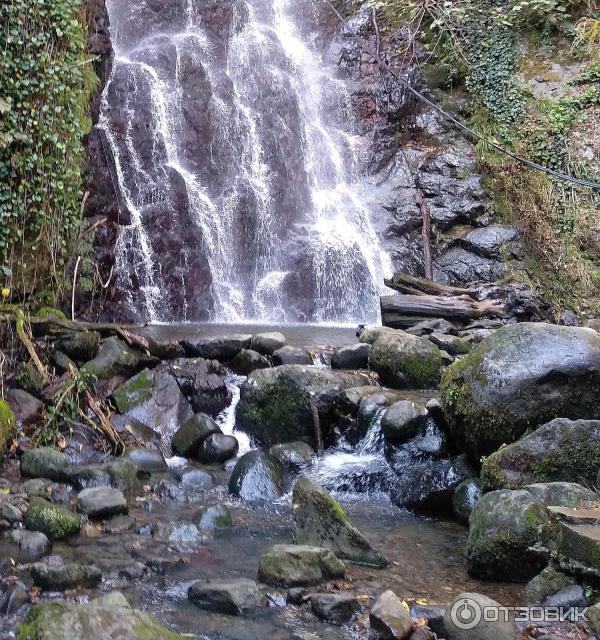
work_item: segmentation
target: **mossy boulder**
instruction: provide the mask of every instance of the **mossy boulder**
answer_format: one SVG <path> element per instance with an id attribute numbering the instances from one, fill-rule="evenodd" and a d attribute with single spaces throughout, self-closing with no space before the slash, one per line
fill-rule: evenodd
<path id="1" fill-rule="evenodd" d="M 318 367 L 297 365 L 284 365 L 284 366 L 254 371 L 241 387 L 241 398 L 237 410 L 237 427 L 249 434 L 255 442 L 261 446 L 271 446 L 278 443 L 302 441 L 315 446 L 315 412 L 318 412 L 321 427 L 326 440 L 328 437 L 334 408 L 340 391 L 365 384 L 367 378 L 361 374 L 329 370 Z"/>
<path id="2" fill-rule="evenodd" d="M 109 462 L 96 464 L 71 466 L 68 471 L 68 481 L 78 490 L 94 487 L 114 487 L 121 490 L 128 498 L 132 498 L 142 487 L 138 475 L 140 470 L 136 463 L 130 460 L 119 458 Z"/>
<path id="3" fill-rule="evenodd" d="M 146 366 L 151 366 L 157 364 L 158 360 L 152 356 L 148 356 L 131 348 L 123 342 L 114 337 L 111 337 L 101 343 L 98 353 L 95 357 L 84 364 L 82 370 L 100 380 L 105 380 L 118 375 L 128 376 L 133 374 Z"/>
<path id="4" fill-rule="evenodd" d="M 455 489 L 453 494 L 452 501 L 453 510 L 456 517 L 463 523 L 468 524 L 472 512 L 477 502 L 482 494 L 481 484 L 478 478 L 469 478 L 460 483 Z"/>
<path id="5" fill-rule="evenodd" d="M 326 581 L 345 577 L 345 566 L 334 554 L 330 549 L 304 545 L 279 544 L 271 547 L 260 557 L 258 575 L 260 581 L 274 586 L 288 588 L 302 586 L 313 586 Z"/>
<path id="6" fill-rule="evenodd" d="M 470 517 L 470 529 L 466 548 L 467 564 L 470 572 L 478 577 L 517 582 L 529 580 L 541 570 L 545 563 L 541 555 L 531 548 L 541 543 L 546 544 L 551 534 L 551 527 L 547 514 L 547 506 L 552 505 L 576 507 L 596 499 L 596 494 L 575 483 L 557 483 L 532 484 L 519 490 L 499 490 L 483 495 L 478 501 Z"/>
<path id="7" fill-rule="evenodd" d="M 388 561 L 366 538 L 353 524 L 339 503 L 320 486 L 305 476 L 301 476 L 295 483 L 292 502 L 294 518 L 293 537 L 296 544 L 330 548 L 338 558 L 361 564 L 383 568 L 388 565 Z"/>
<path id="8" fill-rule="evenodd" d="M 1 461 L 11 441 L 16 434 L 16 419 L 14 411 L 6 401 L 0 399 L 0 461 Z"/>
<path id="9" fill-rule="evenodd" d="M 99 585 L 102 580 L 102 572 L 96 567 L 92 565 L 85 565 L 73 563 L 68 564 L 42 561 L 43 562 L 34 563 L 31 568 L 31 574 L 35 585 L 46 591 L 63 591 L 73 589 L 77 587 L 93 588 Z"/>
<path id="10" fill-rule="evenodd" d="M 525 588 L 525 592 L 528 604 L 540 604 L 548 597 L 553 595 L 563 589 L 576 584 L 575 579 L 557 570 L 553 567 L 548 565 L 544 570 L 529 581 Z"/>
<path id="11" fill-rule="evenodd" d="M 221 433 L 221 429 L 208 414 L 199 413 L 188 419 L 175 433 L 171 441 L 171 447 L 174 454 L 186 458 L 194 458 L 197 454 L 198 448 L 203 441 L 209 436 L 216 433 Z"/>
<path id="12" fill-rule="evenodd" d="M 441 387 L 442 404 L 449 431 L 459 446 L 478 459 L 495 451 L 502 445 L 513 443 L 527 431 L 558 417 L 574 419 L 600 419 L 600 404 L 597 400 L 600 393 L 600 335 L 590 329 L 560 326 L 541 323 L 521 323 L 500 328 L 484 340 L 467 355 L 449 367 L 443 377 Z"/>
<path id="13" fill-rule="evenodd" d="M 22 476 L 33 478 L 44 478 L 56 481 L 63 481 L 68 479 L 69 470 L 70 464 L 65 455 L 59 451 L 51 447 L 36 447 L 24 452 L 21 458 L 20 465 L 20 469 Z"/>
<path id="14" fill-rule="evenodd" d="M 60 540 L 64 540 L 79 533 L 81 524 L 80 517 L 71 512 L 61 508 L 41 498 L 33 498 L 30 503 L 25 522 L 26 528 L 32 531 L 39 531 L 43 533 L 52 541 Z"/>
<path id="15" fill-rule="evenodd" d="M 64 602 L 53 602 L 36 605 L 28 614 L 18 630 L 17 640 L 79 640 L 84 637 L 99 640 L 141 640 L 182 640 L 183 636 L 170 631 L 162 626 L 149 614 L 131 608 L 121 594 L 112 593 L 86 604 L 68 604 Z"/>
<path id="16" fill-rule="evenodd" d="M 433 388 L 437 386 L 440 379 L 442 363 L 442 356 L 440 350 L 427 339 L 412 335 L 402 331 L 395 331 L 392 333 L 384 332 L 374 342 L 369 353 L 369 367 L 378 373 L 382 383 L 391 387 L 400 389 L 409 388 Z"/>
<path id="17" fill-rule="evenodd" d="M 581 420 L 555 419 L 514 443 L 502 448 L 485 459 L 482 468 L 482 481 L 485 489 L 518 488 L 532 483 L 557 481 L 576 482 L 589 486 L 595 485 L 600 465 L 600 420 Z"/>
<path id="18" fill-rule="evenodd" d="M 55 349 L 67 355 L 68 357 L 78 361 L 88 361 L 92 359 L 97 355 L 100 344 L 100 333 L 93 331 L 74 331 L 60 337 L 55 343 Z"/>
<path id="19" fill-rule="evenodd" d="M 28 392 L 34 396 L 39 397 L 43 388 L 43 379 L 39 372 L 31 362 L 22 362 L 17 367 L 14 374 L 13 381 L 15 386 Z"/>

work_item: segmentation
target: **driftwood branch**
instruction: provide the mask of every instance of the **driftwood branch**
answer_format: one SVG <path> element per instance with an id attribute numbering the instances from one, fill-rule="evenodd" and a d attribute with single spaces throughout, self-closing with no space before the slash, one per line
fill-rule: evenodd
<path id="1" fill-rule="evenodd" d="M 49 380 L 48 372 L 38 356 L 34 346 L 25 329 L 25 317 L 23 312 L 20 308 L 15 311 L 16 330 L 18 337 L 25 347 L 34 365 L 41 376 L 43 385 L 48 384 Z"/>
<path id="2" fill-rule="evenodd" d="M 472 290 L 436 283 L 428 279 L 419 278 L 405 273 L 397 273 L 390 279 L 385 279 L 385 285 L 390 288 L 404 294 L 419 295 L 432 295 L 452 297 L 465 295 L 474 298 L 474 293 Z"/>

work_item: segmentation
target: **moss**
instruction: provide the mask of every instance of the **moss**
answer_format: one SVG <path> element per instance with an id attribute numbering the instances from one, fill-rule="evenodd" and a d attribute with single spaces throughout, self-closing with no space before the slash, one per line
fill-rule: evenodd
<path id="1" fill-rule="evenodd" d="M 20 626 L 17 633 L 16 640 L 41 640 L 45 636 L 40 632 L 45 627 L 44 622 L 47 616 L 60 615 L 64 610 L 64 605 L 57 603 L 39 604 L 31 609 Z"/>
<path id="2" fill-rule="evenodd" d="M 152 398 L 154 393 L 154 373 L 149 370 L 145 370 L 132 378 L 113 393 L 113 397 L 120 413 L 124 413 Z"/>
<path id="3" fill-rule="evenodd" d="M 30 502 L 26 520 L 26 525 L 28 529 L 35 531 L 40 531 L 46 535 L 50 540 L 63 540 L 79 533 L 81 523 L 80 518 L 76 515 L 60 508 L 42 499 L 36 498 Z"/>
<path id="4" fill-rule="evenodd" d="M 0 400 L 0 458 L 7 449 L 10 442 L 16 434 L 16 420 L 15 413 L 7 402 L 3 400 Z"/>
<path id="5" fill-rule="evenodd" d="M 15 386 L 29 392 L 30 393 L 35 396 L 41 393 L 43 385 L 42 377 L 35 367 L 31 362 L 22 362 L 17 368 L 14 375 L 14 380 Z"/>
<path id="6" fill-rule="evenodd" d="M 35 315 L 40 319 L 55 318 L 61 320 L 67 320 L 66 315 L 59 309 L 54 308 L 45 306 L 40 308 Z"/>

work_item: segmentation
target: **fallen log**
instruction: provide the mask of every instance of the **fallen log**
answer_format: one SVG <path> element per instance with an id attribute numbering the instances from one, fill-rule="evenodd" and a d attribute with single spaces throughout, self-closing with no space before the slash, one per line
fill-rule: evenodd
<path id="1" fill-rule="evenodd" d="M 456 296 L 461 296 L 465 295 L 474 298 L 474 291 L 458 287 L 440 284 L 428 279 L 420 278 L 401 272 L 396 274 L 390 279 L 385 279 L 385 285 L 390 288 L 404 294 L 419 295 Z"/>
<path id="2" fill-rule="evenodd" d="M 447 297 L 422 294 L 418 295 L 409 295 L 393 295 L 381 297 L 382 324 L 394 328 L 406 328 L 411 317 L 416 322 L 424 319 L 441 318 L 451 321 L 466 322 L 486 316 L 500 317 L 505 315 L 504 305 L 491 302 L 478 302 L 466 296 Z"/>

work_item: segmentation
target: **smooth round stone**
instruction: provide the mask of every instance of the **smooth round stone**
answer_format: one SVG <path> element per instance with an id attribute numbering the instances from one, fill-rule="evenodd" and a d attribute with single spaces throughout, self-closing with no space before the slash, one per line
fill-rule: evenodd
<path id="1" fill-rule="evenodd" d="M 236 457 L 239 449 L 239 444 L 237 440 L 234 436 L 216 433 L 211 435 L 200 444 L 197 457 L 199 461 L 207 464 L 216 463 L 223 463 L 231 459 Z"/>
<path id="2" fill-rule="evenodd" d="M 210 489 L 213 485 L 213 480 L 211 475 L 204 471 L 197 469 L 185 470 L 181 476 L 181 482 L 185 487 L 193 489 Z"/>
<path id="3" fill-rule="evenodd" d="M 86 488 L 77 495 L 77 511 L 87 515 L 91 518 L 102 518 L 120 514 L 126 513 L 128 508 L 127 501 L 123 493 L 118 489 L 107 487 Z"/>

